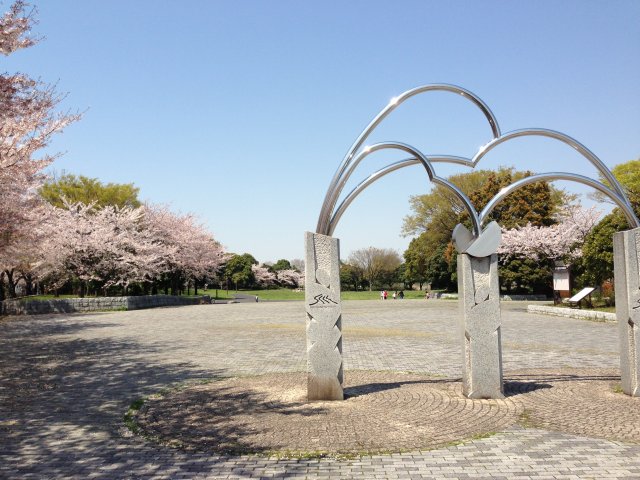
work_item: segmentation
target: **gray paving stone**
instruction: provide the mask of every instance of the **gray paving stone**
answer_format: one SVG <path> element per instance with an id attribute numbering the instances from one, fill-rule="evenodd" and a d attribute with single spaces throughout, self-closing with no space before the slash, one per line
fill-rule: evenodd
<path id="1" fill-rule="evenodd" d="M 132 401 L 172 385 L 216 377 L 306 370 L 304 310 L 303 302 L 269 303 L 209 305 L 109 313 L 67 314 L 32 317 L 10 317 L 0 321 L 0 478 L 241 478 L 280 477 L 287 478 L 411 478 L 411 474 L 426 478 L 511 478 L 517 473 L 527 473 L 532 478 L 640 478 L 640 446 L 537 429 L 515 427 L 486 438 L 437 450 L 341 460 L 321 459 L 282 460 L 248 456 L 232 457 L 184 452 L 156 445 L 134 436 L 123 435 L 122 417 Z M 454 376 L 461 374 L 461 355 L 456 329 L 457 302 L 444 300 L 406 301 L 343 302 L 343 321 L 345 377 L 353 369 L 407 371 Z M 528 368 L 620 368 L 616 325 L 528 314 L 524 304 L 502 303 L 503 367 L 505 372 Z"/>

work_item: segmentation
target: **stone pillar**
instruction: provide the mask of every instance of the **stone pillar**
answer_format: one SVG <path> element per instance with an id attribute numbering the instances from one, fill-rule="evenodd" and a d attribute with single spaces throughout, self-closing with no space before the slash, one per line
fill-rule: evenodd
<path id="1" fill-rule="evenodd" d="M 464 359 L 463 364 L 463 394 L 469 398 L 503 398 L 502 358 L 501 353 L 501 325 L 497 257 L 496 253 L 486 257 L 474 257 L 464 253 L 458 255 L 458 285 L 461 326 L 461 337 L 463 344 Z"/>
<path id="2" fill-rule="evenodd" d="M 640 227 L 632 230 L 615 233 L 613 238 L 614 250 L 615 288 L 616 310 L 619 331 L 622 387 L 623 392 L 634 397 L 640 397 Z"/>
<path id="3" fill-rule="evenodd" d="M 306 327 L 307 336 L 308 380 L 308 400 L 343 400 L 343 374 L 339 258 L 339 239 L 315 233 L 305 232 L 305 303 L 307 316 Z"/>

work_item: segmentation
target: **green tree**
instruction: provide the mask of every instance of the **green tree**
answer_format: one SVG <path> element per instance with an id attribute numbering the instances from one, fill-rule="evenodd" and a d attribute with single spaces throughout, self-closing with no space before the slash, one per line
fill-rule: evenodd
<path id="1" fill-rule="evenodd" d="M 293 269 L 293 268 L 291 264 L 288 260 L 284 259 L 279 259 L 275 264 L 271 266 L 271 270 L 276 271 Z"/>
<path id="2" fill-rule="evenodd" d="M 340 268 L 340 281 L 343 288 L 349 288 L 357 292 L 359 286 L 362 280 L 362 271 L 357 267 L 348 263 L 341 263 Z"/>
<path id="3" fill-rule="evenodd" d="M 640 210 L 640 159 L 633 160 L 617 165 L 611 170 L 614 175 L 622 187 L 637 215 Z M 590 196 L 596 200 L 611 203 L 613 202 L 600 192 L 595 192 Z M 609 182 L 600 174 L 600 181 L 609 186 Z"/>
<path id="4" fill-rule="evenodd" d="M 63 207 L 63 197 L 71 202 L 81 202 L 85 204 L 95 203 L 98 208 L 108 205 L 137 208 L 142 204 L 138 199 L 139 189 L 133 183 L 125 184 L 110 183 L 104 184 L 99 179 L 69 174 L 65 174 L 58 178 L 50 180 L 43 185 L 39 191 L 43 199 L 57 207 Z"/>
<path id="5" fill-rule="evenodd" d="M 625 217 L 619 208 L 615 208 L 612 212 L 604 217 L 594 228 L 587 237 L 582 250 L 583 255 L 579 267 L 582 273 L 578 283 L 591 286 L 600 285 L 606 280 L 612 279 L 614 275 L 613 256 L 613 233 L 629 229 L 629 225 Z M 611 171 L 622 186 L 634 210 L 636 216 L 640 217 L 640 159 L 616 165 Z M 598 200 L 606 200 L 604 196 L 594 195 Z M 601 179 L 604 183 L 608 183 L 602 177 Z"/>
<path id="6" fill-rule="evenodd" d="M 246 253 L 241 255 L 233 254 L 224 267 L 223 275 L 227 282 L 231 281 L 235 285 L 235 289 L 237 292 L 240 286 L 247 287 L 253 284 L 255 280 L 251 267 L 258 264 L 257 260 L 251 255 Z"/>
<path id="7" fill-rule="evenodd" d="M 555 192 L 547 182 L 536 182 L 519 189 L 512 193 L 494 209 L 486 223 L 493 220 L 497 221 L 502 228 L 510 229 L 519 226 L 524 226 L 530 223 L 534 226 L 548 226 L 555 223 L 553 215 L 564 200 L 563 195 Z M 501 168 L 497 171 L 491 173 L 481 187 L 472 193 L 469 197 L 477 211 L 481 211 L 500 190 L 521 179 L 532 175 L 532 171 L 519 172 L 511 168 Z"/>
<path id="8" fill-rule="evenodd" d="M 414 236 L 428 231 L 430 235 L 445 243 L 450 240 L 452 230 L 458 222 L 458 217 L 463 212 L 463 208 L 458 199 L 448 190 L 442 186 L 436 185 L 430 194 L 411 196 L 409 200 L 411 209 L 413 213 L 405 217 L 403 221 L 402 234 L 406 236 Z M 457 186 L 468 196 L 482 187 L 493 172 L 486 170 L 473 170 L 475 171 L 449 176 L 447 180 Z"/>
<path id="9" fill-rule="evenodd" d="M 618 208 L 615 211 L 605 216 L 593 229 L 587 237 L 582 249 L 582 256 L 579 267 L 582 271 L 580 282 L 587 286 L 597 286 L 602 284 L 605 280 L 612 279 L 614 275 L 613 252 L 613 236 L 616 232 L 625 230 L 629 228 L 628 222 Z"/>
<path id="10" fill-rule="evenodd" d="M 409 246 L 405 254 L 408 278 L 431 283 L 433 288 L 455 289 L 456 280 L 456 257 L 451 246 L 451 233 L 456 224 L 461 222 L 470 226 L 468 215 L 452 194 L 438 186 L 431 194 L 409 198 L 413 213 L 404 219 L 403 234 L 419 235 Z M 554 224 L 554 214 L 559 206 L 573 198 L 561 190 L 555 189 L 545 182 L 536 182 L 520 189 L 510 195 L 494 209 L 489 220 L 495 220 L 505 229 L 530 223 L 537 226 Z M 481 210 L 501 189 L 532 173 L 516 171 L 512 168 L 501 168 L 495 172 L 483 170 L 452 176 L 447 179 L 457 186 L 469 197 L 477 211 Z M 499 275 L 506 289 L 510 289 L 515 284 L 517 289 L 527 291 L 540 286 L 539 279 L 548 278 L 551 273 L 549 265 L 541 261 L 537 266 L 529 264 L 527 268 L 532 282 L 527 282 L 525 276 L 518 274 L 517 269 L 521 267 L 520 262 L 512 264 L 510 259 L 506 259 Z"/>
<path id="11" fill-rule="evenodd" d="M 636 159 L 616 166 L 611 171 L 623 187 L 627 196 L 637 215 L 640 213 L 640 159 Z"/>

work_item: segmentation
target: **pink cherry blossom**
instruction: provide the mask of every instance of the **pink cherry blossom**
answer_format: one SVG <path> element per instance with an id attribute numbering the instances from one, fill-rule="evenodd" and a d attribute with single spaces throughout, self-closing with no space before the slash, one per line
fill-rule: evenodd
<path id="1" fill-rule="evenodd" d="M 601 213 L 594 208 L 584 209 L 578 205 L 573 205 L 565 208 L 557 216 L 558 223 L 547 227 L 537 227 L 530 224 L 525 226 L 507 230 L 503 230 L 501 244 L 498 250 L 498 254 L 531 258 L 535 260 L 543 258 L 554 259 L 562 259 L 569 262 L 581 256 L 581 249 L 586 237 L 597 222 Z"/>

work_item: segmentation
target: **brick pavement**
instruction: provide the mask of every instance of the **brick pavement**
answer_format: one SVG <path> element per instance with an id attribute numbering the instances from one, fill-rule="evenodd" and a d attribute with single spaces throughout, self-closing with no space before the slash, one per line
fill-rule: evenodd
<path id="1" fill-rule="evenodd" d="M 0 321 L 0 457 L 0 478 L 374 478 L 640 478 L 640 445 L 600 439 L 595 432 L 562 433 L 544 429 L 513 426 L 492 436 L 436 450 L 346 459 L 285 459 L 186 452 L 156 445 L 128 433 L 121 418 L 133 400 L 157 392 L 168 385 L 215 377 L 301 371 L 305 370 L 304 309 L 301 302 L 197 306 L 114 313 L 11 318 Z M 443 301 L 374 301 L 344 303 L 345 370 L 400 371 L 451 376 L 459 376 L 461 359 L 455 334 L 456 302 Z M 563 372 L 570 368 L 618 369 L 616 325 L 526 314 L 525 305 L 503 303 L 503 313 L 504 368 L 506 372 L 531 368 L 556 369 Z M 532 424 L 545 426 L 549 419 L 534 416 Z"/>

